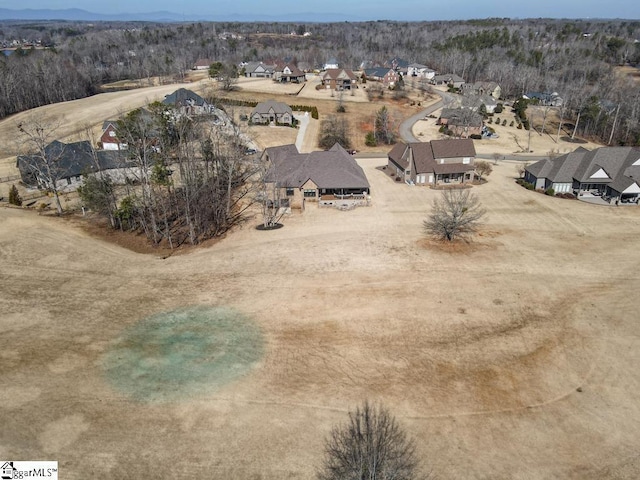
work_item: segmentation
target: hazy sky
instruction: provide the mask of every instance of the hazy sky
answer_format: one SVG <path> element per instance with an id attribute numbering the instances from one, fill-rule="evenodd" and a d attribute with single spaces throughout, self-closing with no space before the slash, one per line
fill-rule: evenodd
<path id="1" fill-rule="evenodd" d="M 313 12 L 337 13 L 369 19 L 433 20 L 444 19 L 460 19 L 498 17 L 521 18 L 613 18 L 640 19 L 640 2 L 636 0 L 480 0 L 234 0 L 230 1 L 192 0 L 110 0 L 106 2 L 88 2 L 84 0 L 0 0 L 0 8 L 21 9 L 28 8 L 37 9 L 46 8 L 53 9 L 78 8 L 99 13 L 104 5 L 111 13 L 132 13 L 166 11 L 188 15 L 201 14 L 205 15 L 250 14 L 266 15 L 291 14 Z"/>

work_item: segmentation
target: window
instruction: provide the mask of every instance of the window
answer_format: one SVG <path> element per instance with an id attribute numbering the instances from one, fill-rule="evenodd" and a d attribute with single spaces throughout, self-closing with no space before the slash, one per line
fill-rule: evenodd
<path id="1" fill-rule="evenodd" d="M 294 194 L 294 189 L 292 188 L 287 188 L 286 191 L 286 195 L 289 196 L 293 196 Z"/>
<path id="2" fill-rule="evenodd" d="M 314 189 L 305 189 L 303 193 L 304 197 L 316 197 L 316 190 Z"/>
<path id="3" fill-rule="evenodd" d="M 463 160 L 463 164 L 469 164 L 470 162 L 470 157 L 464 157 Z"/>

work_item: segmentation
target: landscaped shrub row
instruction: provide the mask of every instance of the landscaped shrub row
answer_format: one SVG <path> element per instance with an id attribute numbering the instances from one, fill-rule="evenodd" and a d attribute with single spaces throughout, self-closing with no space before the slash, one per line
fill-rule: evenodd
<path id="1" fill-rule="evenodd" d="M 301 105 L 291 105 L 292 110 L 299 111 L 303 111 L 310 112 L 313 119 L 318 119 L 319 117 L 318 111 L 317 107 L 313 106 Z"/>

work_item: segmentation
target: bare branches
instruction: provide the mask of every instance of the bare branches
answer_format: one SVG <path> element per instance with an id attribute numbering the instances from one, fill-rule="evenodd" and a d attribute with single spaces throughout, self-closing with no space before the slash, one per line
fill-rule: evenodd
<path id="1" fill-rule="evenodd" d="M 472 194 L 467 190 L 462 190 L 455 189 L 451 190 L 445 190 L 439 198 L 434 199 L 432 211 L 427 219 L 423 223 L 425 231 L 427 234 L 439 240 L 446 241 L 452 241 L 459 238 L 467 237 L 476 231 L 481 219 L 486 213 L 480 204 L 476 196 Z"/>
<path id="2" fill-rule="evenodd" d="M 395 419 L 386 408 L 365 402 L 362 406 L 349 413 L 349 423 L 334 428 L 325 444 L 325 458 L 317 476 L 319 480 L 393 480 L 412 480 L 420 477 L 414 442 L 408 438 Z"/>

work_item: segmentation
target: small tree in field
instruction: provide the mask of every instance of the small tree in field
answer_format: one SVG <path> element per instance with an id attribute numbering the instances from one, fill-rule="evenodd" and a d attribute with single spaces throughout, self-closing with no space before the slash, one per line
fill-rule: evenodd
<path id="1" fill-rule="evenodd" d="M 483 176 L 487 176 L 491 174 L 493 169 L 492 165 L 489 162 L 480 160 L 475 163 L 475 170 L 478 175 L 481 181 Z"/>
<path id="2" fill-rule="evenodd" d="M 317 474 L 318 480 L 412 480 L 420 477 L 414 442 L 408 438 L 389 411 L 381 406 L 374 406 L 367 402 L 350 413 L 348 423 L 333 428 L 325 444 L 325 457 L 322 465 Z"/>
<path id="3" fill-rule="evenodd" d="M 476 196 L 472 194 L 467 190 L 445 190 L 439 198 L 434 199 L 432 211 L 428 218 L 423 223 L 425 231 L 427 234 L 439 240 L 446 241 L 453 241 L 459 238 L 463 238 L 475 232 L 485 211 L 481 206 Z"/>
<path id="4" fill-rule="evenodd" d="M 9 191 L 9 204 L 17 206 L 21 206 L 22 204 L 22 199 L 20 195 L 16 186 L 14 185 L 13 184 Z"/>

